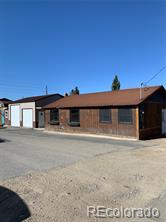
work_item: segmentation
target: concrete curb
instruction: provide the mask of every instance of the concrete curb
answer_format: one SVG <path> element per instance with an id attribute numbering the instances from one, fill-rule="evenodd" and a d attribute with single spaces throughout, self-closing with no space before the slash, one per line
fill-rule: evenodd
<path id="1" fill-rule="evenodd" d="M 44 131 L 44 128 L 33 128 L 34 130 L 39 131 Z"/>
<path id="2" fill-rule="evenodd" d="M 75 133 L 60 132 L 56 131 L 50 131 L 44 130 L 43 132 L 45 133 L 59 135 L 75 136 L 82 137 L 88 137 L 95 138 L 110 139 L 117 140 L 132 141 L 138 141 L 138 139 L 132 138 L 118 137 L 102 135 L 93 134 L 89 134 Z"/>

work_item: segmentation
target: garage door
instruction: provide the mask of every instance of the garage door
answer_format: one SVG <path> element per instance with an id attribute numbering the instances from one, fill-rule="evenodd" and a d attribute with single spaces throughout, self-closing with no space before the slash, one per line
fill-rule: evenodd
<path id="1" fill-rule="evenodd" d="M 23 109 L 23 127 L 32 128 L 33 128 L 33 122 L 32 113 L 32 109 Z"/>
<path id="2" fill-rule="evenodd" d="M 20 127 L 20 112 L 19 105 L 14 105 L 12 106 L 11 107 L 11 126 L 16 127 Z"/>

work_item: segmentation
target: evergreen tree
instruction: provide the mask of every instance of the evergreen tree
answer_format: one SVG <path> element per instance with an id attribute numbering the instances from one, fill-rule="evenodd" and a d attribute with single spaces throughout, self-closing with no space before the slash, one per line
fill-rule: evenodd
<path id="1" fill-rule="evenodd" d="M 112 91 L 119 90 L 120 90 L 120 85 L 121 85 L 117 75 L 116 74 L 112 83 Z"/>
<path id="2" fill-rule="evenodd" d="M 80 93 L 78 87 L 76 85 L 75 90 L 75 94 L 79 95 Z"/>
<path id="3" fill-rule="evenodd" d="M 74 89 L 72 89 L 70 93 L 70 95 L 73 95 L 74 93 Z"/>
<path id="4" fill-rule="evenodd" d="M 78 87 L 76 86 L 75 88 L 71 90 L 70 95 L 79 95 L 80 93 Z"/>

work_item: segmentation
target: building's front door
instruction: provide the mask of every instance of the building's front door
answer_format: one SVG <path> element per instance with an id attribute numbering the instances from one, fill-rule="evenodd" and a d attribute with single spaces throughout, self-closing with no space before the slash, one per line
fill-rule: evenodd
<path id="1" fill-rule="evenodd" d="M 162 134 L 165 135 L 166 133 L 166 109 L 162 110 Z"/>
<path id="2" fill-rule="evenodd" d="M 39 123 L 38 126 L 40 128 L 44 128 L 45 124 L 44 121 L 45 123 L 44 112 L 43 111 L 39 111 L 38 114 Z"/>

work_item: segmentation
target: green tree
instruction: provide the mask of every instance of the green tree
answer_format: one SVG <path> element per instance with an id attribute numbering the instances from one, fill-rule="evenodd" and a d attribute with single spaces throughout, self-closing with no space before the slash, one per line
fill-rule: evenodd
<path id="1" fill-rule="evenodd" d="M 80 92 L 77 86 L 75 88 L 71 90 L 70 95 L 79 95 L 80 93 Z"/>
<path id="2" fill-rule="evenodd" d="M 119 90 L 120 90 L 120 87 L 121 85 L 117 75 L 116 74 L 112 83 L 112 88 L 111 86 L 112 90 L 112 91 Z"/>

